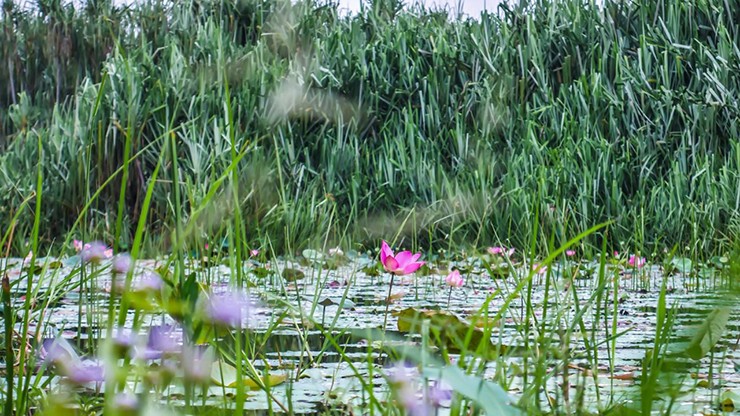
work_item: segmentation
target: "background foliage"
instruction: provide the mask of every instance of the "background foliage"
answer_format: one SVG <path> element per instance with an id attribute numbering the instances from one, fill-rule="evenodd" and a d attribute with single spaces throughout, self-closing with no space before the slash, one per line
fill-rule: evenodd
<path id="1" fill-rule="evenodd" d="M 270 241 L 278 252 L 322 244 L 360 243 L 398 232 L 426 248 L 458 243 L 478 245 L 502 241 L 524 247 L 537 226 L 554 234 L 557 244 L 601 221 L 615 219 L 608 233 L 610 247 L 626 245 L 649 252 L 676 245 L 682 250 L 711 251 L 720 249 L 737 235 L 740 198 L 739 94 L 738 0 L 604 1 L 601 7 L 585 1 L 534 1 L 501 7 L 479 19 L 450 21 L 444 12 L 414 8 L 404 12 L 397 1 L 374 1 L 358 16 L 339 18 L 331 5 L 260 0 L 189 0 L 173 4 L 152 0 L 121 8 L 106 0 L 87 0 L 80 8 L 57 0 L 39 0 L 34 8 L 3 0 L 0 47 L 0 230 L 7 231 L 13 215 L 36 190 L 36 165 L 43 163 L 42 235 L 47 243 L 68 232 L 112 239 L 119 211 L 122 215 L 121 245 L 130 241 L 152 172 L 162 159 L 148 220 L 149 238 L 166 248 L 168 232 L 178 222 L 188 222 L 197 206 L 208 203 L 196 227 L 204 238 L 223 234 L 222 219 L 234 212 L 230 191 L 219 190 L 212 200 L 208 194 L 239 152 L 247 155 L 238 162 L 238 202 L 250 240 Z M 31 202 L 21 216 L 16 235 L 28 234 L 34 207 Z M 82 208 L 113 173 L 114 177 L 87 210 Z M 71 229 L 79 214 L 84 220 L 78 229 Z M 183 202 L 173 202 L 176 186 Z M 116 209 L 123 194 L 124 210 Z"/>

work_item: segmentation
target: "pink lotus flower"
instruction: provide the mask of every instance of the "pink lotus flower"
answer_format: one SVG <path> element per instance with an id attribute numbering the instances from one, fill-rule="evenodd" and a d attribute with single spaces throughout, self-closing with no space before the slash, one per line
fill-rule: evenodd
<path id="1" fill-rule="evenodd" d="M 614 251 L 613 253 L 614 257 L 619 257 L 619 253 L 618 251 Z"/>
<path id="2" fill-rule="evenodd" d="M 487 249 L 488 253 L 492 254 L 493 255 L 503 255 L 507 257 L 510 257 L 515 251 L 515 249 L 513 248 L 508 249 L 504 247 L 500 247 L 496 246 L 498 247 L 490 247 Z"/>
<path id="3" fill-rule="evenodd" d="M 575 250 L 566 250 L 566 253 L 565 251 L 566 256 L 571 257 L 572 257 L 576 254 Z"/>
<path id="4" fill-rule="evenodd" d="M 255 257 L 259 255 L 260 251 L 257 249 L 254 249 L 250 250 L 250 255 L 251 257 Z"/>
<path id="5" fill-rule="evenodd" d="M 629 256 L 628 264 L 633 267 L 641 268 L 645 265 L 646 261 L 647 260 L 643 257 L 637 257 L 637 256 L 633 254 Z"/>
<path id="6" fill-rule="evenodd" d="M 539 263 L 535 263 L 532 267 L 532 271 L 537 274 L 542 274 L 546 273 L 548 268 L 546 266 Z"/>
<path id="7" fill-rule="evenodd" d="M 425 262 L 416 261 L 421 257 L 421 253 L 412 254 L 410 251 L 404 251 L 395 255 L 391 249 L 384 240 L 382 244 L 380 256 L 381 262 L 385 270 L 396 275 L 404 275 L 413 273 L 421 267 Z"/>
<path id="8" fill-rule="evenodd" d="M 451 287 L 453 287 L 458 288 L 463 286 L 464 284 L 464 280 L 461 276 L 459 271 L 457 270 L 453 270 L 445 279 L 446 283 Z"/>
<path id="9" fill-rule="evenodd" d="M 29 265 L 33 257 L 33 253 L 34 252 L 30 251 L 29 252 L 26 257 L 25 257 L 23 261 L 23 265 Z"/>
<path id="10" fill-rule="evenodd" d="M 75 251 L 79 253 L 81 251 L 82 251 L 84 246 L 82 241 L 80 240 L 75 240 L 77 239 L 73 240 L 73 247 Z"/>

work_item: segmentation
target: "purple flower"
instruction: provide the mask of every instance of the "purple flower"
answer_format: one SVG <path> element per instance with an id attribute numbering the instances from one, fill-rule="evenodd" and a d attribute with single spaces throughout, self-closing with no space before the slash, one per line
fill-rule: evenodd
<path id="1" fill-rule="evenodd" d="M 126 355 L 131 349 L 134 345 L 136 341 L 136 336 L 132 332 L 123 330 L 119 330 L 116 334 L 112 339 L 112 343 L 114 351 L 117 356 L 122 357 Z"/>
<path id="2" fill-rule="evenodd" d="M 182 352 L 182 364 L 184 379 L 191 382 L 199 384 L 204 384 L 210 381 L 212 366 L 215 360 L 213 349 L 209 348 L 204 348 L 197 346 L 185 346 Z"/>
<path id="3" fill-rule="evenodd" d="M 244 294 L 240 293 L 224 293 L 226 294 L 211 295 L 207 301 L 206 310 L 206 314 L 210 319 L 213 324 L 221 326 L 232 327 L 240 327 L 246 311 L 247 315 L 250 308 L 250 302 Z"/>
<path id="4" fill-rule="evenodd" d="M 442 382 L 438 380 L 431 386 L 430 386 L 427 394 L 427 398 L 430 404 L 435 407 L 441 407 L 442 403 L 448 401 L 452 400 L 452 390 L 449 386 L 445 386 Z"/>
<path id="5" fill-rule="evenodd" d="M 414 416 L 430 416 L 436 414 L 436 408 L 440 407 L 443 401 L 451 400 L 452 394 L 451 389 L 442 387 L 440 382 L 435 382 L 434 386 L 422 386 L 426 388 L 426 395 L 420 392 L 415 381 L 419 379 L 419 375 L 414 367 L 407 368 L 400 363 L 395 366 L 393 371 L 389 376 L 390 385 L 395 391 L 395 395 L 399 404 L 403 407 L 407 415 Z"/>
<path id="6" fill-rule="evenodd" d="M 163 288 L 164 283 L 160 275 L 155 272 L 146 271 L 139 280 L 134 285 L 133 291 L 138 292 L 154 292 L 159 291 Z"/>
<path id="7" fill-rule="evenodd" d="M 125 414 L 135 414 L 139 407 L 138 400 L 136 396 L 130 393 L 120 393 L 115 396 L 114 400 L 115 408 L 124 413 Z"/>
<path id="8" fill-rule="evenodd" d="M 119 254 L 113 259 L 112 264 L 112 273 L 117 274 L 124 275 L 129 273 L 133 268 L 133 262 L 129 254 L 123 253 L 124 254 Z"/>
<path id="9" fill-rule="evenodd" d="M 59 338 L 55 339 L 47 339 L 43 340 L 39 353 L 39 357 L 46 366 L 51 367 L 61 365 L 65 363 L 75 362 L 80 360 L 78 355 L 70 343 L 65 338 Z"/>
<path id="10" fill-rule="evenodd" d="M 176 354 L 181 350 L 181 334 L 177 332 L 173 326 L 169 325 L 151 326 L 146 347 L 142 350 L 137 351 L 136 356 L 141 359 L 148 360 L 159 359 L 165 356 Z"/>
<path id="11" fill-rule="evenodd" d="M 63 373 L 66 376 L 67 380 L 75 384 L 81 385 L 93 382 L 99 383 L 105 381 L 104 367 L 101 365 L 92 361 L 86 360 L 73 363 L 74 364 L 64 367 L 67 367 Z"/>
<path id="12" fill-rule="evenodd" d="M 81 259 L 85 263 L 99 263 L 103 260 L 110 257 L 111 253 L 105 244 L 101 242 L 97 241 L 85 245 L 80 254 Z"/>

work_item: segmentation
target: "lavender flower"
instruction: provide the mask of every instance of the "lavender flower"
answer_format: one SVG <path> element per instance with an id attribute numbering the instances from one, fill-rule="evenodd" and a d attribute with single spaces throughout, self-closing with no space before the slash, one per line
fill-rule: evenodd
<path id="1" fill-rule="evenodd" d="M 130 393 L 120 393 L 115 396 L 114 401 L 114 405 L 117 410 L 121 413 L 127 415 L 132 414 L 136 414 L 140 405 L 136 396 Z"/>
<path id="2" fill-rule="evenodd" d="M 187 381 L 199 384 L 207 384 L 210 380 L 212 366 L 215 360 L 213 349 L 210 348 L 204 349 L 198 346 L 185 346 L 182 352 L 182 364 L 184 379 Z"/>
<path id="3" fill-rule="evenodd" d="M 134 284 L 133 290 L 137 292 L 155 292 L 161 290 L 164 284 L 164 283 L 160 275 L 155 272 L 147 271 L 142 276 L 139 281 Z"/>
<path id="4" fill-rule="evenodd" d="M 211 295 L 208 300 L 206 306 L 206 314 L 213 324 L 218 326 L 233 327 L 241 327 L 243 318 L 246 312 L 248 314 L 250 307 L 250 303 L 246 296 L 242 293 L 224 293 L 226 294 Z"/>
<path id="5" fill-rule="evenodd" d="M 113 259 L 112 264 L 112 270 L 113 274 L 125 275 L 129 273 L 133 268 L 133 262 L 129 254 L 123 253 L 124 254 L 119 254 Z"/>
<path id="6" fill-rule="evenodd" d="M 80 254 L 81 259 L 85 263 L 92 263 L 96 264 L 100 263 L 103 259 L 109 258 L 110 252 L 106 245 L 101 242 L 97 241 L 85 245 Z"/>
<path id="7" fill-rule="evenodd" d="M 175 354 L 180 351 L 181 347 L 180 337 L 173 326 L 169 325 L 151 326 L 146 347 L 137 351 L 136 356 L 141 359 L 148 360 L 158 359 Z"/>
<path id="8" fill-rule="evenodd" d="M 68 366 L 64 372 L 67 380 L 71 383 L 81 385 L 93 382 L 99 383 L 105 381 L 104 366 L 89 360 L 84 361 L 77 362 Z"/>

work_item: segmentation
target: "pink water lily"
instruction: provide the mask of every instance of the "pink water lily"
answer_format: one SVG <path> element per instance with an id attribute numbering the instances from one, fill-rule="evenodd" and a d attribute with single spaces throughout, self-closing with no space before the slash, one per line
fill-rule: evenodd
<path id="1" fill-rule="evenodd" d="M 565 251 L 566 256 L 571 257 L 572 257 L 576 254 L 575 250 L 566 250 L 566 253 Z"/>
<path id="2" fill-rule="evenodd" d="M 461 276 L 460 272 L 457 270 L 453 270 L 445 279 L 446 283 L 451 287 L 458 288 L 463 286 L 464 284 L 464 280 Z"/>
<path id="3" fill-rule="evenodd" d="M 417 260 L 421 257 L 421 253 L 412 254 L 411 251 L 403 251 L 395 255 L 391 249 L 384 240 L 382 244 L 380 256 L 381 262 L 385 270 L 396 275 L 405 275 L 413 273 L 419 269 L 425 262 Z"/>
<path id="4" fill-rule="evenodd" d="M 643 257 L 639 257 L 633 254 L 629 256 L 628 264 L 633 267 L 641 268 L 645 265 L 646 261 L 647 260 Z"/>
<path id="5" fill-rule="evenodd" d="M 498 247 L 488 247 L 488 249 L 487 250 L 489 254 L 496 255 L 503 255 L 507 257 L 510 257 L 515 252 L 515 248 L 509 248 L 497 246 Z"/>

